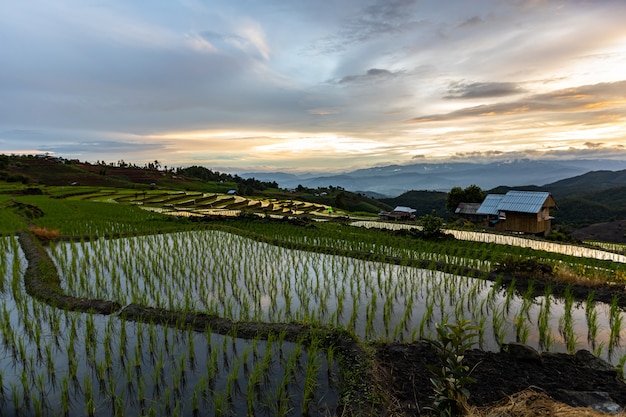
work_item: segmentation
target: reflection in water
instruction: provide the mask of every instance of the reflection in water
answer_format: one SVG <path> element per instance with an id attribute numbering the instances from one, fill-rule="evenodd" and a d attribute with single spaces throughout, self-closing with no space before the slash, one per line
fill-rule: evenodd
<path id="1" fill-rule="evenodd" d="M 253 415 L 304 415 L 307 408 L 312 416 L 333 415 L 338 403 L 337 380 L 339 371 L 332 355 L 315 347 L 304 349 L 301 344 L 284 341 L 280 336 L 262 340 L 248 340 L 213 334 L 174 329 L 153 324 L 127 322 L 116 317 L 69 312 L 52 307 L 33 299 L 24 292 L 23 279 L 26 262 L 14 238 L 0 238 L 0 386 L 0 415 L 48 415 L 89 416 L 158 415 L 177 416 L 222 415 L 244 416 Z"/>
<path id="2" fill-rule="evenodd" d="M 284 249 L 222 232 L 201 231 L 82 243 L 61 243 L 50 251 L 63 275 L 65 289 L 73 295 L 115 300 L 123 304 L 134 302 L 157 307 L 204 311 L 229 317 L 235 320 L 254 320 L 278 322 L 298 321 L 346 328 L 367 339 L 410 341 L 434 335 L 434 325 L 439 322 L 469 319 L 481 327 L 479 346 L 496 351 L 501 343 L 518 341 L 529 344 L 541 350 L 568 351 L 585 348 L 616 363 L 622 355 L 622 312 L 602 303 L 575 303 L 572 297 L 558 299 L 549 294 L 534 298 L 532 286 L 525 294 L 517 294 L 513 285 L 507 289 L 488 281 L 403 266 L 364 261 L 340 256 Z"/>

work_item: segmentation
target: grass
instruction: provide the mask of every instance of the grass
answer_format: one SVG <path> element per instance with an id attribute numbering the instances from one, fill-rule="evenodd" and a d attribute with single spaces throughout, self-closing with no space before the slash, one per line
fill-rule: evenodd
<path id="1" fill-rule="evenodd" d="M 116 234 L 154 233 L 159 230 L 163 231 L 178 230 L 190 227 L 187 220 L 174 217 L 146 211 L 131 205 L 111 204 L 88 201 L 61 199 L 52 199 L 47 196 L 24 196 L 15 198 L 16 201 L 37 207 L 43 212 L 43 216 L 31 220 L 38 228 L 58 229 L 60 234 L 67 236 L 102 236 Z M 7 224 L 4 228 L 10 228 Z"/>

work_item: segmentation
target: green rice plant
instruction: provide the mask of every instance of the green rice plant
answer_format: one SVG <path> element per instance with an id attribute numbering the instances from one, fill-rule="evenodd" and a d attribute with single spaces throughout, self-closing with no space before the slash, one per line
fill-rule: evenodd
<path id="1" fill-rule="evenodd" d="M 516 342 L 524 344 L 526 343 L 529 335 L 530 329 L 529 325 L 527 324 L 525 316 L 520 314 L 514 318 L 515 327 L 516 335 Z"/>
<path id="2" fill-rule="evenodd" d="M 485 341 L 484 339 L 486 324 L 487 317 L 486 316 L 482 316 L 478 321 L 477 327 L 478 345 L 481 349 L 483 349 Z"/>
<path id="3" fill-rule="evenodd" d="M 509 285 L 506 290 L 506 295 L 504 303 L 505 308 L 504 309 L 507 315 L 509 314 L 511 302 L 515 293 L 516 285 L 516 279 L 513 279 Z"/>
<path id="4" fill-rule="evenodd" d="M 598 332 L 599 328 L 598 317 L 598 313 L 596 310 L 594 298 L 594 291 L 592 291 L 588 294 L 585 306 L 585 313 L 587 325 L 588 332 L 587 333 L 587 340 L 589 344 L 593 347 L 595 347 Z"/>
<path id="5" fill-rule="evenodd" d="M 549 326 L 551 303 L 551 287 L 547 286 L 545 290 L 544 297 L 540 307 L 537 324 L 539 332 L 539 345 L 540 349 L 550 350 L 552 339 L 552 335 L 551 330 Z"/>
<path id="6" fill-rule="evenodd" d="M 618 374 L 618 378 L 623 381 L 624 379 L 624 371 L 626 364 L 626 354 L 625 354 L 620 357 L 620 358 L 617 365 L 616 364 L 616 369 Z"/>
<path id="7" fill-rule="evenodd" d="M 305 378 L 302 399 L 302 405 L 303 415 L 310 415 L 310 404 L 312 401 L 316 390 L 319 385 L 317 374 L 321 366 L 318 351 L 317 341 L 309 347 L 307 355 L 307 364 L 305 372 Z M 329 373 L 331 363 L 329 361 Z"/>
<path id="8" fill-rule="evenodd" d="M 506 323 L 505 312 L 506 306 L 502 305 L 501 308 L 496 308 L 493 313 L 491 318 L 492 320 L 492 330 L 496 341 L 499 347 L 503 345 L 506 334 Z"/>
<path id="9" fill-rule="evenodd" d="M 574 331 L 572 311 L 574 299 L 570 285 L 565 289 L 564 298 L 564 315 L 559 320 L 559 330 L 565 342 L 568 353 L 573 354 L 576 346 L 576 336 Z"/>
<path id="10" fill-rule="evenodd" d="M 92 417 L 95 415 L 96 409 L 93 396 L 92 390 L 91 379 L 87 374 L 84 379 L 83 384 L 85 403 L 85 411 L 88 416 Z"/>
<path id="11" fill-rule="evenodd" d="M 614 347 L 619 345 L 621 336 L 621 330 L 623 322 L 623 317 L 621 309 L 618 304 L 618 296 L 614 295 L 611 302 L 610 307 L 609 325 L 610 329 L 609 343 L 609 347 L 610 351 Z"/>

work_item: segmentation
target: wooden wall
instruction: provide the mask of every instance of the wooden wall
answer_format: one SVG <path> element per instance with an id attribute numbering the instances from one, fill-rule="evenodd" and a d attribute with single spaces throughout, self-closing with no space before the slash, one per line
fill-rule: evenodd
<path id="1" fill-rule="evenodd" d="M 506 220 L 496 223 L 495 229 L 501 231 L 513 231 L 536 234 L 542 233 L 547 235 L 549 233 L 551 226 L 551 222 L 549 217 L 549 213 L 546 213 L 545 218 L 542 218 L 541 212 L 535 214 L 511 212 L 506 212 Z"/>

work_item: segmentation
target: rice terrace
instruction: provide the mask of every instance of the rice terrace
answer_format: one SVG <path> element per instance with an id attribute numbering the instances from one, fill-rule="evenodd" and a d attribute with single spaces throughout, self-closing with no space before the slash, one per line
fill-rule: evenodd
<path id="1" fill-rule="evenodd" d="M 0 415 L 71 416 L 327 416 L 514 415 L 507 404 L 541 404 L 543 415 L 602 415 L 626 407 L 624 368 L 626 361 L 626 263 L 623 245 L 601 246 L 598 242 L 556 243 L 521 235 L 497 234 L 443 223 L 433 236 L 425 232 L 438 218 L 429 214 L 409 222 L 380 222 L 372 211 L 349 211 L 321 201 L 301 201 L 283 194 L 232 195 L 228 182 L 190 181 L 154 170 L 145 170 L 154 177 L 131 180 L 85 171 L 73 187 L 61 173 L 36 182 L 0 181 Z M 590 402 L 578 403 L 584 395 L 599 397 L 597 412 L 583 407 Z"/>

